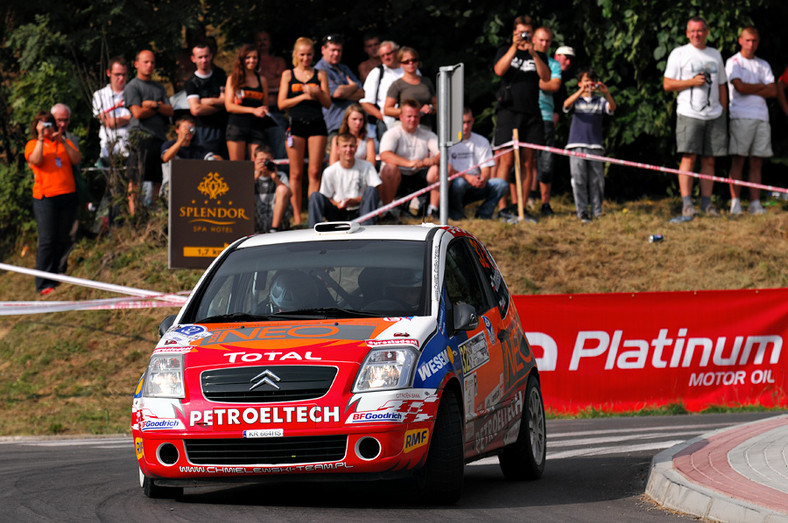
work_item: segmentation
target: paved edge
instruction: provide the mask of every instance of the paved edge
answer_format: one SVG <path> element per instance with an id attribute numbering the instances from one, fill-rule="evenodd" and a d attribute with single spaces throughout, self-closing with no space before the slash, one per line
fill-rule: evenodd
<path id="1" fill-rule="evenodd" d="M 704 442 L 718 434 L 742 427 L 739 425 L 714 431 L 692 439 L 658 453 L 652 460 L 646 490 L 646 494 L 659 504 L 667 508 L 714 521 L 760 521 L 770 523 L 788 523 L 788 515 L 726 494 L 691 481 L 674 468 L 674 457 L 693 445 Z M 745 425 L 756 424 L 764 420 L 760 420 Z M 725 519 L 719 519 L 722 514 Z"/>

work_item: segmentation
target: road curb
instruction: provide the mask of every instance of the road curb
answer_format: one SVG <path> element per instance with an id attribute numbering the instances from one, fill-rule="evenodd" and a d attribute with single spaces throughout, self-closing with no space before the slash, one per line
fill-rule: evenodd
<path id="1" fill-rule="evenodd" d="M 674 468 L 674 457 L 683 451 L 694 445 L 707 443 L 710 437 L 738 427 L 731 427 L 708 433 L 660 452 L 652 460 L 646 490 L 646 494 L 659 504 L 667 508 L 697 516 L 708 520 L 726 522 L 745 522 L 788 523 L 788 515 L 726 494 L 693 482 Z"/>

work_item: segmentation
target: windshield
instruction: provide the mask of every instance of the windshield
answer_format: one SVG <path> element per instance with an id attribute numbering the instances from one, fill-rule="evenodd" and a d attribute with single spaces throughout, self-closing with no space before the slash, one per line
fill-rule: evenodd
<path id="1" fill-rule="evenodd" d="M 428 315 L 428 287 L 424 280 L 430 276 L 425 269 L 427 244 L 421 241 L 373 240 L 338 241 L 337 240 L 269 245 L 239 249 L 230 253 L 202 286 L 183 318 L 182 322 L 197 323 L 306 319 L 317 318 L 339 318 Z"/>

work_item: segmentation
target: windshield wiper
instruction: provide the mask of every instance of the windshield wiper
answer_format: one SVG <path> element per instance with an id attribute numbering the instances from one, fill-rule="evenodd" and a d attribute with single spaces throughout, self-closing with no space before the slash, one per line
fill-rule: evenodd
<path id="1" fill-rule="evenodd" d="M 349 317 L 354 318 L 379 317 L 380 313 L 374 313 L 336 307 L 325 307 L 319 308 L 302 309 L 278 312 L 270 315 L 271 319 L 281 318 L 290 319 L 334 318 L 345 318 Z"/>
<path id="2" fill-rule="evenodd" d="M 227 323 L 247 321 L 265 321 L 271 319 L 271 315 L 257 315 L 244 312 L 236 312 L 228 314 L 211 316 L 197 321 L 194 323 L 222 323 L 227 322 Z"/>

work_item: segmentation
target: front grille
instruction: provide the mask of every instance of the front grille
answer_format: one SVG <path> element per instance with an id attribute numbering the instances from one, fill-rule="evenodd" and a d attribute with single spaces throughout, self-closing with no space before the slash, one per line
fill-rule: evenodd
<path id="1" fill-rule="evenodd" d="M 258 403 L 307 400 L 321 397 L 329 391 L 337 372 L 336 367 L 288 365 L 290 366 L 250 367 L 239 367 L 204 371 L 201 376 L 201 384 L 204 397 L 211 401 L 234 403 Z"/>
<path id="2" fill-rule="evenodd" d="M 346 455 L 347 435 L 334 436 L 294 437 L 247 439 L 192 439 L 184 440 L 187 456 L 191 463 L 202 465 L 212 464 L 219 465 L 289 464 L 335 461 L 340 460 Z"/>

